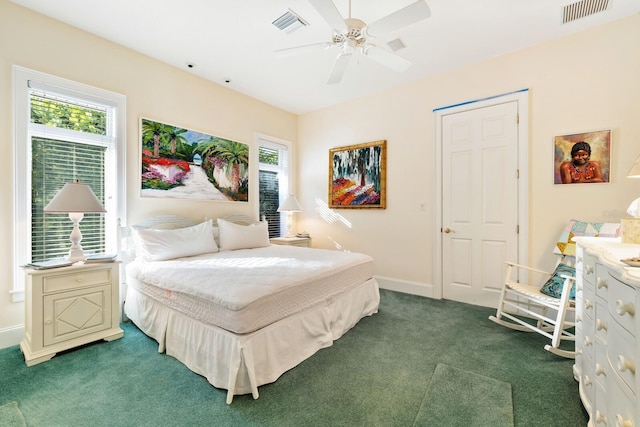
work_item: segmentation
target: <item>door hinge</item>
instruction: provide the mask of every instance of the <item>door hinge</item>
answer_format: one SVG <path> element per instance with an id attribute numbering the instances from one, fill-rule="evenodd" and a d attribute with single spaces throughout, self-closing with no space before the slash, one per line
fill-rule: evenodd
<path id="1" fill-rule="evenodd" d="M 519 168 L 518 170 L 517 168 L 516 172 L 515 176 L 516 174 L 516 179 L 519 179 Z"/>
<path id="2" fill-rule="evenodd" d="M 519 225 L 516 225 L 516 234 L 519 234 Z"/>
<path id="3" fill-rule="evenodd" d="M 516 124 L 519 124 L 519 113 L 517 113 L 516 116 Z"/>

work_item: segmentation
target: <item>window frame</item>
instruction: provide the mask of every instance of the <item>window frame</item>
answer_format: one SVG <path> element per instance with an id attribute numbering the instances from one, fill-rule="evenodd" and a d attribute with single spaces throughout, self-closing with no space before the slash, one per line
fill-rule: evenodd
<path id="1" fill-rule="evenodd" d="M 256 139 L 255 161 L 257 165 L 257 180 L 256 187 L 258 192 L 256 205 L 257 215 L 259 215 L 260 205 L 259 182 L 259 171 L 262 170 L 279 172 L 283 176 L 279 176 L 279 204 L 281 204 L 288 195 L 293 194 L 294 169 L 293 164 L 293 145 L 290 141 L 262 134 L 256 134 Z M 287 153 L 287 165 L 281 166 L 277 166 L 265 164 L 264 165 L 259 162 L 259 151 L 261 146 L 266 146 L 271 148 L 286 149 Z M 280 236 L 287 228 L 287 215 L 284 213 L 280 213 Z"/>
<path id="2" fill-rule="evenodd" d="M 117 238 L 120 219 L 125 218 L 126 186 L 125 140 L 126 130 L 126 99 L 124 95 L 14 65 L 13 70 L 13 87 L 14 103 L 13 107 L 14 163 L 15 178 L 13 195 L 14 217 L 13 256 L 14 274 L 11 292 L 13 302 L 24 301 L 24 276 L 20 266 L 29 261 L 31 249 L 31 176 L 32 170 L 31 137 L 38 134 L 32 131 L 41 125 L 30 124 L 30 84 L 39 89 L 61 93 L 70 98 L 85 100 L 89 102 L 109 107 L 112 112 L 112 123 L 107 136 L 113 148 L 107 149 L 105 164 L 110 166 L 105 171 L 105 237 L 106 251 L 117 252 L 118 245 Z M 55 134 L 68 136 L 72 140 L 76 139 L 77 132 L 68 130 L 56 129 Z"/>

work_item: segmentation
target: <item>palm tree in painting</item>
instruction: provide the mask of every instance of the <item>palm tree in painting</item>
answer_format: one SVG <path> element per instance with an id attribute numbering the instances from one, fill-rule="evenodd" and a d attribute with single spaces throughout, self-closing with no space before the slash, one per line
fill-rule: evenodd
<path id="1" fill-rule="evenodd" d="M 188 144 L 188 141 L 182 134 L 187 132 L 187 130 L 182 128 L 174 127 L 170 127 L 169 135 L 170 139 L 170 144 L 171 154 L 175 156 L 177 144 Z"/>
<path id="2" fill-rule="evenodd" d="M 248 146 L 245 144 L 224 139 L 212 137 L 208 140 L 199 143 L 194 152 L 200 153 L 203 159 L 215 158 L 226 161 L 226 173 L 231 172 L 230 181 L 232 186 L 230 191 L 237 193 L 241 184 L 241 168 L 248 165 L 249 151 Z"/>
<path id="3" fill-rule="evenodd" d="M 231 174 L 232 192 L 237 193 L 239 189 L 241 181 L 240 170 L 242 166 L 247 166 L 249 153 L 248 145 L 228 140 L 224 140 L 217 145 L 214 151 L 214 155 L 227 161 L 227 168 L 231 167 Z"/>
<path id="4" fill-rule="evenodd" d="M 157 158 L 160 156 L 160 138 L 166 131 L 167 126 L 161 123 L 155 122 L 150 120 L 142 119 L 142 129 L 143 141 L 153 141 L 153 156 Z"/>

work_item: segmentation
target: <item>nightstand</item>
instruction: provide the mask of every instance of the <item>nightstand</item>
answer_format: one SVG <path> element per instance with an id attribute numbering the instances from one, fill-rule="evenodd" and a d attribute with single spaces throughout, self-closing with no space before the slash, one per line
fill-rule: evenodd
<path id="1" fill-rule="evenodd" d="M 311 247 L 311 238 L 307 237 L 304 238 L 300 237 L 280 237 L 276 238 L 269 239 L 272 244 L 283 245 L 295 246 L 304 247 Z"/>
<path id="2" fill-rule="evenodd" d="M 25 287 L 25 335 L 20 344 L 27 366 L 31 366 L 51 359 L 56 353 L 98 340 L 111 341 L 122 337 L 124 333 L 119 326 L 120 317 L 119 300 L 119 262 L 103 262 L 40 270 L 25 267 L 26 282 Z"/>

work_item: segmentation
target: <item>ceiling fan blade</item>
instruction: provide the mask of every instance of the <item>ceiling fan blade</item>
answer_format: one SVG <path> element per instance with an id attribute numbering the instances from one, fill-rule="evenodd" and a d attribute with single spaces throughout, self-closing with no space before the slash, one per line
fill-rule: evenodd
<path id="1" fill-rule="evenodd" d="M 368 57 L 381 64 L 395 71 L 402 72 L 407 70 L 412 64 L 411 62 L 400 56 L 394 53 L 373 45 L 368 45 L 362 50 L 363 55 Z"/>
<path id="2" fill-rule="evenodd" d="M 342 53 L 337 56 L 335 61 L 328 80 L 326 84 L 336 84 L 340 82 L 345 71 L 350 57 L 351 56 L 347 54 Z"/>
<path id="3" fill-rule="evenodd" d="M 347 26 L 342 16 L 336 7 L 332 0 L 308 0 L 309 2 L 329 25 L 340 33 L 347 31 Z"/>
<path id="4" fill-rule="evenodd" d="M 417 1 L 409 5 L 378 20 L 367 26 L 366 31 L 367 35 L 372 36 L 378 36 L 404 27 L 428 18 L 431 16 L 430 9 L 425 0 L 417 0 Z"/>
<path id="5" fill-rule="evenodd" d="M 320 43 L 316 43 L 307 45 L 303 45 L 289 48 L 274 50 L 274 54 L 275 54 L 279 57 L 283 57 L 291 55 L 315 51 L 329 48 L 333 46 L 333 44 L 329 42 L 324 42 Z"/>

